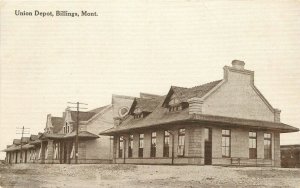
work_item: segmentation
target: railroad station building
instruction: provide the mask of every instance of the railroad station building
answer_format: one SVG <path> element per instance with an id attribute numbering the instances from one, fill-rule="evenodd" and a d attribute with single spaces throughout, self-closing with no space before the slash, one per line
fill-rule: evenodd
<path id="1" fill-rule="evenodd" d="M 23 163 L 38 163 L 40 147 L 40 141 L 38 138 L 41 134 L 37 135 L 32 135 L 29 137 L 24 137 L 21 139 L 14 139 L 12 145 L 8 145 L 6 149 L 2 151 L 6 151 L 6 162 L 10 164 Z"/>
<path id="2" fill-rule="evenodd" d="M 77 120 L 77 114 L 79 123 L 78 136 L 78 163 L 112 163 L 112 145 L 113 141 L 111 137 L 103 136 L 99 136 L 100 132 L 113 127 L 114 123 L 114 119 L 119 119 L 126 116 L 134 99 L 135 98 L 121 95 L 113 95 L 112 100 L 112 104 L 101 107 L 85 112 L 70 111 L 72 110 L 66 109 L 63 113 L 62 117 L 55 117 L 50 114 L 47 115 L 46 124 L 44 132 L 37 135 L 32 135 L 29 137 L 23 137 L 21 144 L 21 139 L 14 139 L 13 144 L 8 146 L 4 151 L 6 154 L 6 162 L 11 164 L 18 163 L 27 163 L 70 164 L 75 163 L 75 143 Z"/>
<path id="3" fill-rule="evenodd" d="M 112 105 L 107 105 L 90 111 L 78 113 L 78 120 L 79 124 L 78 133 L 78 163 L 110 163 L 112 159 L 112 156 L 110 152 L 112 144 L 109 137 L 104 137 L 100 138 L 98 135 L 99 131 L 107 129 L 113 126 L 112 113 Z M 44 133 L 40 136 L 41 144 L 41 150 L 40 163 L 48 163 L 52 164 L 55 163 L 68 164 L 75 163 L 75 143 L 77 120 L 77 111 L 72 111 L 67 108 L 61 117 L 52 117 L 50 113 L 47 116 L 47 120 Z"/>
<path id="4" fill-rule="evenodd" d="M 172 86 L 164 96 L 153 96 L 135 98 L 127 115 L 121 118 L 114 119 L 114 127 L 99 134 L 113 136 L 113 163 L 148 164 L 180 164 L 213 165 L 275 166 L 279 168 L 281 163 L 280 150 L 280 133 L 297 132 L 298 128 L 280 122 L 280 110 L 273 107 L 256 87 L 254 83 L 254 71 L 246 70 L 244 61 L 234 60 L 231 66 L 223 66 L 224 75 L 222 79 L 197 86 L 191 88 Z"/>

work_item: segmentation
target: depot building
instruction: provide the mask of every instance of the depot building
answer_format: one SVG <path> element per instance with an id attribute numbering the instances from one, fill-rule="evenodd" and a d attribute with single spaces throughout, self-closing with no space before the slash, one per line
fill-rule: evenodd
<path id="1" fill-rule="evenodd" d="M 254 71 L 246 70 L 244 61 L 234 60 L 231 66 L 223 67 L 224 75 L 222 79 L 197 86 L 191 88 L 172 86 L 164 96 L 153 96 L 145 98 L 136 98 L 131 105 L 129 113 L 124 118 L 114 118 L 114 127 L 99 134 L 113 136 L 113 163 L 153 164 L 183 164 L 206 165 L 233 165 L 256 166 L 280 166 L 280 133 L 297 132 L 298 128 L 280 122 L 280 110 L 273 107 L 256 87 L 254 83 Z"/>

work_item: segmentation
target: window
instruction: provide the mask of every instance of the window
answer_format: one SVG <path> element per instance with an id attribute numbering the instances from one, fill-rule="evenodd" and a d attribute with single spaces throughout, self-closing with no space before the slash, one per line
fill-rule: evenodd
<path id="1" fill-rule="evenodd" d="M 138 119 L 143 117 L 143 114 L 141 113 L 139 114 L 134 114 L 134 119 Z"/>
<path id="2" fill-rule="evenodd" d="M 229 130 L 222 130 L 222 157 L 230 157 L 231 145 L 231 131 Z"/>
<path id="3" fill-rule="evenodd" d="M 120 136 L 119 139 L 119 158 L 122 158 L 123 150 L 123 145 L 124 147 L 123 142 L 123 136 Z"/>
<path id="4" fill-rule="evenodd" d="M 139 157 L 143 157 L 143 153 L 144 141 L 144 134 L 140 134 L 139 137 L 139 154 L 138 152 L 139 156 Z"/>
<path id="5" fill-rule="evenodd" d="M 178 106 L 170 106 L 169 108 L 169 112 L 171 112 L 178 111 L 182 109 L 181 105 L 176 105 Z"/>
<path id="6" fill-rule="evenodd" d="M 134 111 L 134 119 L 142 118 L 143 116 L 142 110 L 140 108 L 136 108 Z"/>
<path id="7" fill-rule="evenodd" d="M 179 129 L 178 140 L 178 156 L 184 156 L 184 152 L 185 140 L 185 129 Z"/>
<path id="8" fill-rule="evenodd" d="M 270 159 L 272 158 L 271 147 L 271 134 L 269 133 L 264 133 L 264 158 L 266 159 Z"/>
<path id="9" fill-rule="evenodd" d="M 250 130 L 249 135 L 249 158 L 252 159 L 256 159 L 257 157 L 257 133 L 255 132 L 251 132 Z"/>
<path id="10" fill-rule="evenodd" d="M 156 132 L 152 132 L 151 137 L 151 149 L 150 156 L 152 157 L 156 157 Z"/>
<path id="11" fill-rule="evenodd" d="M 69 127 L 68 122 L 66 122 L 64 128 L 64 133 L 68 133 L 69 131 Z"/>
<path id="12" fill-rule="evenodd" d="M 133 135 L 130 135 L 129 137 L 129 141 L 128 145 L 129 143 L 128 150 L 128 157 L 131 158 L 132 156 L 133 141 Z"/>
<path id="13" fill-rule="evenodd" d="M 128 114 L 128 110 L 129 111 L 127 107 L 123 107 L 119 109 L 119 113 L 118 111 L 120 117 L 124 117 Z"/>
<path id="14" fill-rule="evenodd" d="M 164 131 L 164 144 L 163 153 L 163 157 L 169 157 L 169 143 L 170 139 L 169 141 L 170 137 L 170 133 L 168 131 Z"/>

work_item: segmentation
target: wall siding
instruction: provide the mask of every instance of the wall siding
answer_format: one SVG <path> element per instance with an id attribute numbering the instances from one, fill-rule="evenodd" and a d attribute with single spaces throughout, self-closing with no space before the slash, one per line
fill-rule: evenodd
<path id="1" fill-rule="evenodd" d="M 268 121 L 274 122 L 274 114 L 260 97 L 251 86 L 251 80 L 250 75 L 232 72 L 229 71 L 228 76 L 228 81 L 226 82 L 211 95 L 206 99 L 204 100 L 202 112 L 204 114 L 215 115 L 220 116 L 250 119 Z"/>

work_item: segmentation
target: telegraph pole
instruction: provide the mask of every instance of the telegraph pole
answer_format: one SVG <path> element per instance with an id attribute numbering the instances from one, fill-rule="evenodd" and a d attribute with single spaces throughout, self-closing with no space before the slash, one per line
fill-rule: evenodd
<path id="1" fill-rule="evenodd" d="M 20 149 L 20 163 L 24 162 L 23 161 L 22 156 L 22 145 L 23 135 L 26 134 L 30 134 L 29 131 L 30 128 L 24 128 L 24 126 L 21 128 L 17 128 L 17 130 L 21 130 L 21 132 L 17 132 L 16 134 L 21 134 Z"/>
<path id="2" fill-rule="evenodd" d="M 77 112 L 76 123 L 76 129 L 75 144 L 75 164 L 78 164 L 78 142 L 79 126 L 79 109 L 88 109 L 86 108 L 80 108 L 80 105 L 88 105 L 88 104 L 77 102 L 76 103 L 68 102 L 70 104 L 76 104 L 76 107 L 68 107 L 71 108 L 76 108 Z"/>

